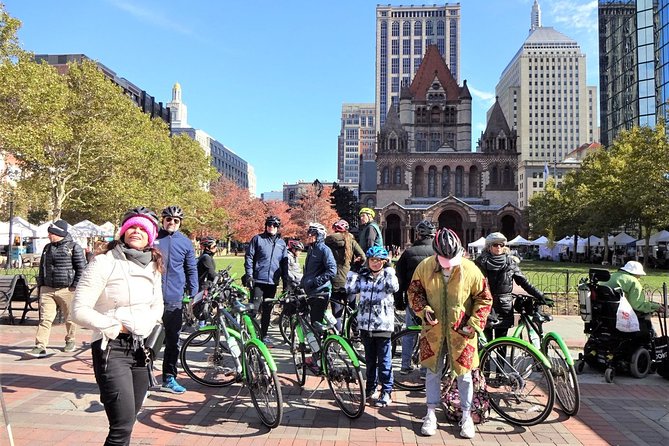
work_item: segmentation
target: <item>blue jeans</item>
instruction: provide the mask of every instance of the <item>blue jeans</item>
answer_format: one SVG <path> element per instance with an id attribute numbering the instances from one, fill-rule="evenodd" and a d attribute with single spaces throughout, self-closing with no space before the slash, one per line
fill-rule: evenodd
<path id="1" fill-rule="evenodd" d="M 437 374 L 428 369 L 426 375 L 426 399 L 428 409 L 435 409 L 441 405 L 441 379 L 446 359 L 443 354 L 437 360 Z M 457 383 L 461 404 L 461 409 L 465 412 L 470 411 L 473 398 L 473 384 L 471 371 L 463 375 L 457 377 Z"/>
<path id="2" fill-rule="evenodd" d="M 105 350 L 101 349 L 101 340 L 93 342 L 91 346 L 94 373 L 100 392 L 100 399 L 105 409 L 109 423 L 109 432 L 104 445 L 129 445 L 134 424 L 149 387 L 149 376 L 143 349 L 134 347 L 131 335 L 121 334 L 117 339 L 110 340 Z"/>
<path id="3" fill-rule="evenodd" d="M 176 378 L 177 374 L 177 363 L 180 347 L 179 339 L 182 326 L 182 308 L 170 307 L 166 306 L 163 315 L 163 323 L 165 334 L 165 343 L 162 368 L 163 382 L 166 382 L 168 376 L 172 376 Z"/>
<path id="4" fill-rule="evenodd" d="M 384 393 L 391 393 L 393 386 L 391 339 L 380 337 L 370 337 L 368 331 L 362 330 L 360 332 L 365 351 L 366 371 L 366 394 L 371 395 L 376 389 L 379 383 Z"/>

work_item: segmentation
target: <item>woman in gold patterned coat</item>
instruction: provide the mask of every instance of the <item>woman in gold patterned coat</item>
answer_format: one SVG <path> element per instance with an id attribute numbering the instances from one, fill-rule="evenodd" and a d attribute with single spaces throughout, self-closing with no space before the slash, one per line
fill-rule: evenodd
<path id="1" fill-rule="evenodd" d="M 441 228 L 436 235 L 432 245 L 436 255 L 423 260 L 415 270 L 408 292 L 408 302 L 412 309 L 424 322 L 419 342 L 421 363 L 427 370 L 426 382 L 427 414 L 423 419 L 422 435 L 435 435 L 437 427 L 435 410 L 441 401 L 441 376 L 445 365 L 457 379 L 462 411 L 460 435 L 465 438 L 474 438 L 475 430 L 470 411 L 473 394 L 471 370 L 479 366 L 477 343 L 477 332 L 483 329 L 492 304 L 492 297 L 484 277 L 476 265 L 463 257 L 464 250 L 457 235 L 451 229 Z"/>

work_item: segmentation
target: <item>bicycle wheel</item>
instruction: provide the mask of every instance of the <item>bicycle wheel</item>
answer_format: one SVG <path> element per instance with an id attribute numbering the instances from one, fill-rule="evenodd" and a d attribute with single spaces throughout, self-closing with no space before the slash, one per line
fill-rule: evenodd
<path id="1" fill-rule="evenodd" d="M 580 390 L 576 372 L 574 365 L 569 365 L 565 355 L 570 353 L 562 351 L 554 333 L 548 333 L 546 337 L 544 353 L 551 363 L 551 372 L 554 380 L 557 400 L 559 404 L 567 415 L 572 416 L 578 412 L 580 407 Z"/>
<path id="2" fill-rule="evenodd" d="M 244 348 L 246 369 L 246 385 L 249 389 L 253 404 L 257 411 L 263 424 L 271 428 L 275 428 L 280 424 L 283 412 L 281 387 L 276 372 L 270 369 L 267 359 L 262 351 L 257 345 L 249 342 Z"/>
<path id="3" fill-rule="evenodd" d="M 486 380 L 491 406 L 502 418 L 514 424 L 522 426 L 531 426 L 539 423 L 546 419 L 553 407 L 555 394 L 555 388 L 553 378 L 550 370 L 537 355 L 524 345 L 509 340 L 499 342 L 488 348 L 484 348 L 480 362 L 480 367 Z"/>
<path id="4" fill-rule="evenodd" d="M 364 364 L 365 362 L 365 352 L 363 343 L 360 336 L 360 332 L 358 328 L 357 315 L 357 311 L 353 311 L 348 317 L 345 324 L 345 336 L 351 346 L 356 354 L 359 361 Z"/>
<path id="5" fill-rule="evenodd" d="M 425 370 L 421 370 L 421 366 L 419 354 L 418 336 L 421 331 L 406 329 L 398 333 L 394 333 L 391 338 L 392 344 L 392 367 L 394 379 L 394 385 L 398 388 L 404 390 L 421 390 L 425 388 Z"/>
<path id="6" fill-rule="evenodd" d="M 236 364 L 227 342 L 224 337 L 217 345 L 214 334 L 217 328 L 212 328 L 199 331 L 192 334 L 185 341 L 180 352 L 180 359 L 182 367 L 189 377 L 200 384 L 212 387 L 221 387 L 229 385 L 236 381 L 238 377 Z"/>
<path id="7" fill-rule="evenodd" d="M 306 379 L 306 370 L 307 366 L 305 361 L 306 357 L 305 353 L 306 347 L 304 342 L 300 340 L 297 331 L 294 327 L 290 330 L 290 350 L 293 360 L 297 382 L 299 386 L 304 386 Z"/>
<path id="8" fill-rule="evenodd" d="M 279 330 L 282 337 L 285 343 L 290 345 L 291 343 L 290 320 L 290 316 L 288 316 L 283 312 L 279 315 L 278 324 Z"/>
<path id="9" fill-rule="evenodd" d="M 341 342 L 338 338 L 327 338 L 323 346 L 323 359 L 325 362 L 326 377 L 330 388 L 333 393 L 336 403 L 349 418 L 357 418 L 361 416 L 365 408 L 365 393 L 362 376 L 359 367 L 354 366 L 353 359 L 346 350 Z"/>

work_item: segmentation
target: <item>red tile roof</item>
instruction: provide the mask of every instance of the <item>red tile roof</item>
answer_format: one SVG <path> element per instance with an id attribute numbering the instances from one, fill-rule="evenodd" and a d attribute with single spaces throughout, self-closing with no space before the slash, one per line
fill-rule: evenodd
<path id="1" fill-rule="evenodd" d="M 431 86 L 436 76 L 446 93 L 447 100 L 458 100 L 460 93 L 460 88 L 451 73 L 448 67 L 440 54 L 436 45 L 428 46 L 424 57 L 410 87 L 411 95 L 417 100 L 425 99 L 428 90 Z"/>

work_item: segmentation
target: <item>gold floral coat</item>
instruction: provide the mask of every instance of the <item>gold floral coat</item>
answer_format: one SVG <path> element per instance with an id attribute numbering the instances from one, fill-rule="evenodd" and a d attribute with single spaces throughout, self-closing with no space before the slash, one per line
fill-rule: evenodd
<path id="1" fill-rule="evenodd" d="M 470 339 L 455 331 L 462 325 L 469 325 L 478 330 L 484 328 L 492 303 L 492 297 L 486 280 L 477 266 L 469 259 L 462 259 L 461 265 L 453 267 L 447 284 L 435 255 L 422 261 L 415 270 L 408 291 L 408 302 L 414 312 L 424 320 L 425 309 L 428 305 L 435 313 L 438 323 L 433 326 L 424 322 L 419 341 L 421 364 L 436 373 L 437 357 L 443 354 L 444 343 L 449 352 L 447 364 L 454 375 L 460 376 L 479 366 L 477 336 Z"/>

